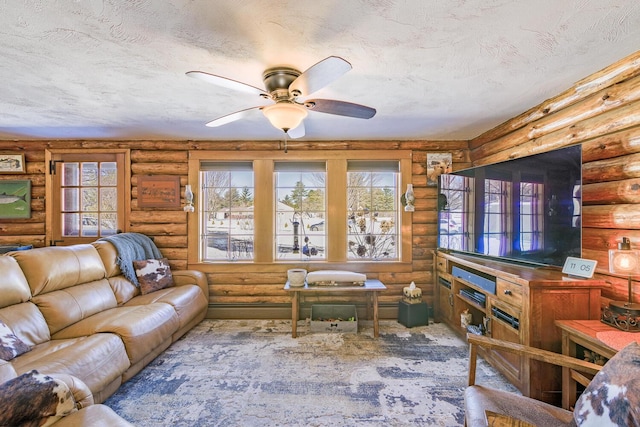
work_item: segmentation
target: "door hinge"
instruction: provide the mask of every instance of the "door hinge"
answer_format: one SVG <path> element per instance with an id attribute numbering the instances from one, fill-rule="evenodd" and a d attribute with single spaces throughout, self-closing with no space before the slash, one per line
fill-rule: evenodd
<path id="1" fill-rule="evenodd" d="M 63 161 L 61 160 L 50 160 L 49 163 L 49 174 L 51 175 L 55 175 L 56 173 L 56 167 L 57 163 L 63 163 Z"/>

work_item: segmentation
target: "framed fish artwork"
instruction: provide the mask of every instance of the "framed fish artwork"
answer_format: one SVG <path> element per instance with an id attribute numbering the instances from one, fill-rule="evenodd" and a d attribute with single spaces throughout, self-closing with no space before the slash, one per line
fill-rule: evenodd
<path id="1" fill-rule="evenodd" d="M 24 173 L 26 172 L 25 163 L 25 158 L 24 154 L 14 154 L 0 153 L 0 173 L 9 174 Z"/>
<path id="2" fill-rule="evenodd" d="M 0 180 L 0 219 L 15 219 L 30 218 L 31 214 L 31 180 Z"/>

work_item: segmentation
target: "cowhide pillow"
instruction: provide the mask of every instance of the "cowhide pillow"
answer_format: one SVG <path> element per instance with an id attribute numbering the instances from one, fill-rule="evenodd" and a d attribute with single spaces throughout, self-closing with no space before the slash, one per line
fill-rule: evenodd
<path id="1" fill-rule="evenodd" d="M 597 427 L 618 426 L 623 427 L 640 426 L 640 347 L 637 343 L 633 342 L 614 355 L 594 377 L 577 401 L 574 410 L 574 420 L 579 427 Z"/>
<path id="2" fill-rule="evenodd" d="M 0 322 L 0 359 L 7 361 L 9 361 L 18 356 L 31 350 L 31 348 L 15 335 L 11 328 L 1 321 Z"/>
<path id="3" fill-rule="evenodd" d="M 25 427 L 38 426 L 49 426 L 61 418 L 77 410 L 75 401 L 71 391 L 64 382 L 39 373 L 35 369 L 0 385 L 0 426 L 21 426 Z"/>
<path id="4" fill-rule="evenodd" d="M 135 261 L 133 262 L 135 270 L 140 286 L 141 293 L 145 294 L 168 287 L 173 286 L 173 278 L 167 258 L 163 258 L 159 259 L 152 259 Z"/>

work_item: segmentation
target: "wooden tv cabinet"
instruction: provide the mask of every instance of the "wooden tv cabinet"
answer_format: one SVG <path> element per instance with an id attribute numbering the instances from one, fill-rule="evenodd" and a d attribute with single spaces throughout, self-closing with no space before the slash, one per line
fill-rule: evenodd
<path id="1" fill-rule="evenodd" d="M 606 286 L 605 280 L 572 278 L 563 274 L 558 267 L 533 267 L 507 263 L 480 257 L 436 251 L 434 255 L 434 276 L 436 281 L 435 304 L 436 321 L 443 321 L 462 336 L 466 336 L 467 330 L 461 326 L 461 314 L 467 309 L 471 315 L 471 325 L 486 325 L 484 334 L 490 337 L 562 353 L 562 332 L 555 325 L 555 320 L 568 319 L 599 319 L 601 310 L 600 296 L 601 288 Z M 562 373 L 560 368 L 512 354 L 489 350 L 484 350 L 481 355 L 519 389 L 524 395 L 560 406 L 562 399 Z"/>

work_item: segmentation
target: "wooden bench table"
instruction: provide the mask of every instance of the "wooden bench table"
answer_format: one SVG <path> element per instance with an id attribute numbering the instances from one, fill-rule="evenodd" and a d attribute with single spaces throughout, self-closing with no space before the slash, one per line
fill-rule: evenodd
<path id="1" fill-rule="evenodd" d="M 378 280 L 371 279 L 365 281 L 364 286 L 359 286 L 355 285 L 349 286 L 340 285 L 336 286 L 309 286 L 306 284 L 302 287 L 291 287 L 288 281 L 285 285 L 284 290 L 292 294 L 292 337 L 297 338 L 297 322 L 299 319 L 299 312 L 300 300 L 305 294 L 321 295 L 319 296 L 337 293 L 364 293 L 368 294 L 367 317 L 372 318 L 374 331 L 374 337 L 379 337 L 378 306 L 378 292 L 386 290 L 386 286 Z"/>

